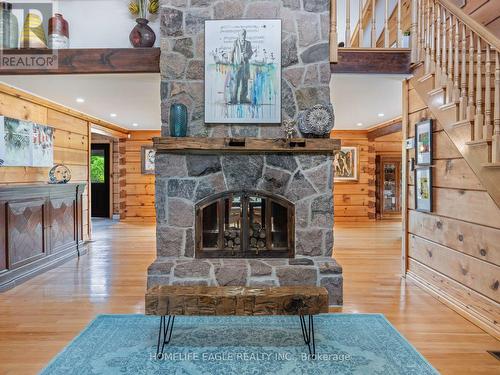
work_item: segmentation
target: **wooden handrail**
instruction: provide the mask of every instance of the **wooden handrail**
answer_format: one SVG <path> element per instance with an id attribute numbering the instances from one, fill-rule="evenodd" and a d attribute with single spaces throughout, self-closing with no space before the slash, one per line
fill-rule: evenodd
<path id="1" fill-rule="evenodd" d="M 500 40 L 484 26 L 476 21 L 474 19 L 448 0 L 435 0 L 446 8 L 448 12 L 452 14 L 466 24 L 468 28 L 474 32 L 498 51 L 500 50 Z"/>

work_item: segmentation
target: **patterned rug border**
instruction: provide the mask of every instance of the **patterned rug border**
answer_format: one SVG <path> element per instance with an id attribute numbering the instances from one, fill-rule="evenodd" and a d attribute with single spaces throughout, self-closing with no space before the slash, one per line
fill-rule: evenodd
<path id="1" fill-rule="evenodd" d="M 52 358 L 49 362 L 39 373 L 41 374 L 48 370 L 59 358 L 63 356 L 70 347 L 82 336 L 91 329 L 93 325 L 97 323 L 99 319 L 108 317 L 119 318 L 142 317 L 146 317 L 149 315 L 141 314 L 97 314 L 87 325 L 83 330 L 78 333 L 58 354 Z M 393 332 L 406 342 L 407 345 L 414 350 L 417 355 L 438 375 L 441 375 L 432 365 L 415 347 L 402 333 L 397 330 L 392 323 L 388 320 L 384 314 L 380 313 L 328 313 L 316 315 L 319 317 L 334 316 L 343 316 L 358 317 L 369 316 L 381 318 Z M 253 318 L 253 316 L 240 316 L 237 318 Z M 267 317 L 267 315 L 259 316 L 260 317 Z M 203 316 L 207 318 L 211 316 Z"/>

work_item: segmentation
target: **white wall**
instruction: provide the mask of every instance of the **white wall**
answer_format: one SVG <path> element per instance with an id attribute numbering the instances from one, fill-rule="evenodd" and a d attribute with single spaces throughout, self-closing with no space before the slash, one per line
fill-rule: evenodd
<path id="1" fill-rule="evenodd" d="M 135 19 L 128 11 L 128 0 L 53 0 L 54 12 L 61 13 L 69 23 L 70 43 L 70 48 L 128 48 L 132 47 L 129 41 L 129 35 L 135 24 Z M 159 38 L 160 22 L 158 16 L 154 16 L 150 23 L 151 28 L 153 29 L 157 37 L 155 45 L 159 47 Z M 38 0 L 20 0 L 19 3 L 47 2 Z M 20 30 L 22 30 L 23 20 L 19 17 Z"/>

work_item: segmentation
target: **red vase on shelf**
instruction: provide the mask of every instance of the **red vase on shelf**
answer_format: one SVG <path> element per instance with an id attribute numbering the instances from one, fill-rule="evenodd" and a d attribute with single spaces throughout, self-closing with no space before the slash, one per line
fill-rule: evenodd
<path id="1" fill-rule="evenodd" d="M 134 48 L 144 48 L 153 47 L 156 40 L 156 36 L 154 32 L 148 24 L 150 22 L 144 18 L 137 18 L 136 20 L 137 24 L 132 30 L 130 34 L 129 39 Z"/>
<path id="2" fill-rule="evenodd" d="M 69 48 L 69 26 L 68 22 L 64 19 L 62 15 L 57 12 L 49 21 L 49 38 L 48 42 L 51 49 L 64 49 Z"/>

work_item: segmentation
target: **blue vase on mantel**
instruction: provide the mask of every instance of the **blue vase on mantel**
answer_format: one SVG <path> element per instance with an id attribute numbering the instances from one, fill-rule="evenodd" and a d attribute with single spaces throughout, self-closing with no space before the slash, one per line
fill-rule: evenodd
<path id="1" fill-rule="evenodd" d="M 178 103 L 173 103 L 170 108 L 169 124 L 170 126 L 170 136 L 175 137 L 185 137 L 187 134 L 187 123 L 188 117 L 187 108 L 184 104 Z"/>

